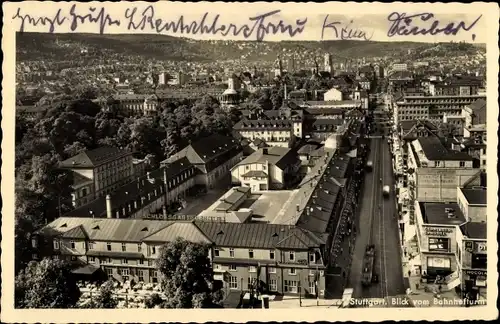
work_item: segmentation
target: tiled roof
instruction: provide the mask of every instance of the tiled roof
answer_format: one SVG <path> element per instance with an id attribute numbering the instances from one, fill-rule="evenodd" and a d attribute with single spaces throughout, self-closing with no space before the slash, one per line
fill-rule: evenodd
<path id="1" fill-rule="evenodd" d="M 87 235 L 89 240 L 102 241 L 133 242 L 140 242 L 145 238 L 161 229 L 166 227 L 172 223 L 171 221 L 133 219 L 98 219 L 79 217 L 61 217 L 50 223 L 37 232 L 41 234 L 51 236 L 57 236 L 65 233 L 69 231 L 75 232 L 75 228 L 80 227 Z"/>
<path id="2" fill-rule="evenodd" d="M 422 137 L 417 139 L 419 142 L 425 155 L 429 160 L 434 161 L 471 161 L 474 159 L 466 153 L 446 149 L 444 145 L 441 142 L 439 138 L 435 137 Z"/>
<path id="3" fill-rule="evenodd" d="M 92 150 L 82 152 L 77 155 L 65 160 L 60 163 L 60 167 L 67 168 L 93 168 L 100 165 L 127 155 L 131 155 L 132 153 L 126 150 L 120 149 L 115 147 L 107 146 L 103 146 Z"/>
<path id="4" fill-rule="evenodd" d="M 79 225 L 63 233 L 61 236 L 65 238 L 84 239 L 88 238 L 88 236 L 85 231 L 82 225 Z"/>
<path id="5" fill-rule="evenodd" d="M 211 161 L 218 156 L 231 150 L 239 148 L 239 142 L 233 138 L 217 134 L 213 134 L 203 138 L 189 145 L 168 159 L 162 162 L 163 163 L 175 161 L 185 156 L 189 162 L 193 164 L 204 164 Z"/>
<path id="6" fill-rule="evenodd" d="M 146 238 L 142 241 L 149 242 L 168 242 L 173 241 L 178 237 L 182 238 L 191 242 L 204 243 L 208 244 L 212 243 L 208 237 L 197 227 L 191 222 L 177 222 L 159 230 Z"/>
<path id="7" fill-rule="evenodd" d="M 263 163 L 267 162 L 280 168 L 283 169 L 287 166 L 298 162 L 298 158 L 295 152 L 288 148 L 274 146 L 274 147 L 265 148 L 261 148 L 243 160 L 238 163 L 235 167 L 242 165 L 245 165 L 257 163 Z M 267 149 L 267 153 L 265 155 L 263 151 Z"/>
<path id="8" fill-rule="evenodd" d="M 82 175 L 76 172 L 73 172 L 73 183 L 75 186 L 86 183 L 91 182 L 93 182 L 93 180 Z"/>
<path id="9" fill-rule="evenodd" d="M 272 120 L 263 119 L 259 120 L 242 120 L 235 124 L 233 128 L 236 130 L 270 130 L 268 129 L 275 130 L 291 130 L 293 121 L 289 120 L 284 120 L 280 119 Z"/>
<path id="10" fill-rule="evenodd" d="M 487 203 L 487 190 L 485 189 L 471 189 L 461 188 L 461 190 L 469 204 L 474 205 L 486 205 Z"/>
<path id="11" fill-rule="evenodd" d="M 268 176 L 266 172 L 259 170 L 250 170 L 242 175 L 242 177 L 266 177 Z"/>
<path id="12" fill-rule="evenodd" d="M 216 246 L 227 247 L 237 247 L 269 249 L 278 247 L 282 249 L 304 249 L 318 247 L 324 243 L 321 239 L 312 233 L 294 226 L 269 224 L 247 223 L 240 224 L 236 223 L 208 222 L 195 221 L 196 226 L 210 238 L 214 242 Z"/>
<path id="13" fill-rule="evenodd" d="M 139 200 L 141 196 L 153 193 L 156 188 L 157 192 L 157 195 L 160 195 L 160 187 L 163 186 L 164 180 L 164 168 L 160 168 L 149 173 L 149 177 L 145 175 L 133 181 L 122 186 L 114 191 L 110 194 L 112 203 L 113 210 L 123 208 L 128 204 Z M 66 216 L 81 217 L 106 217 L 106 196 L 102 196 L 89 203 L 73 210 L 67 213 Z"/>

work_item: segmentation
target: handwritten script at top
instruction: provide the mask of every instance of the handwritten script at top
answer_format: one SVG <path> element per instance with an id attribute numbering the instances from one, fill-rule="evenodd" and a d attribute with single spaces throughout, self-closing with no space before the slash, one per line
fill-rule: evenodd
<path id="1" fill-rule="evenodd" d="M 145 31 L 149 32 L 200 35 L 205 34 L 227 36 L 241 36 L 246 39 L 253 38 L 262 42 L 268 34 L 287 34 L 292 38 L 305 30 L 307 18 L 295 20 L 294 24 L 287 24 L 282 20 L 276 21 L 281 10 L 276 10 L 248 18 L 250 23 L 220 23 L 220 14 L 216 14 L 209 19 L 209 13 L 205 13 L 199 20 L 187 21 L 183 15 L 174 20 L 167 20 L 157 16 L 153 5 L 148 6 L 144 10 L 140 10 L 136 7 L 127 8 L 121 18 L 112 17 L 105 7 L 100 8 L 85 6 L 78 6 L 74 4 L 66 15 L 61 8 L 52 16 L 48 15 L 36 17 L 23 13 L 19 7 L 12 19 L 20 22 L 19 32 L 23 32 L 27 26 L 47 26 L 50 33 L 54 33 L 58 27 L 69 24 L 71 31 L 78 31 L 81 25 L 92 24 L 98 24 L 100 34 L 104 34 L 108 27 L 125 25 L 128 31 Z"/>
<path id="2" fill-rule="evenodd" d="M 392 12 L 387 18 L 391 23 L 387 34 L 389 37 L 398 36 L 425 35 L 436 35 L 440 34 L 449 35 L 457 35 L 461 30 L 470 31 L 482 17 L 482 14 L 475 20 L 471 24 L 467 25 L 464 21 L 454 22 L 447 22 L 443 24 L 437 19 L 435 18 L 433 13 L 420 13 L 407 16 L 407 14 L 405 13 Z M 418 19 L 419 17 L 422 22 L 433 22 L 428 28 L 424 28 L 413 25 L 417 22 L 413 21 Z M 472 33 L 472 39 L 475 40 L 476 35 Z"/>

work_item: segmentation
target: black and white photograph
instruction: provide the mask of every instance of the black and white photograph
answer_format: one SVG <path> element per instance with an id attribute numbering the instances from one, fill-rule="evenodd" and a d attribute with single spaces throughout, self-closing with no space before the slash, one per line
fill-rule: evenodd
<path id="1" fill-rule="evenodd" d="M 498 125 L 497 81 L 488 76 L 487 55 L 498 28 L 486 28 L 489 8 L 434 13 L 379 4 L 377 13 L 342 13 L 286 11 L 295 4 L 262 4 L 231 18 L 230 9 L 216 11 L 206 3 L 182 3 L 183 11 L 201 5 L 205 14 L 168 12 L 169 3 L 116 3 L 107 11 L 104 3 L 90 11 L 85 3 L 37 4 L 48 12 L 30 10 L 26 3 L 11 3 L 6 18 L 11 25 L 15 59 L 11 57 L 14 85 L 9 83 L 12 106 L 3 105 L 3 141 L 11 141 L 13 150 L 2 149 L 2 174 L 12 173 L 12 181 L 1 186 L 15 187 L 12 199 L 2 199 L 12 213 L 2 212 L 3 217 L 12 219 L 14 240 L 1 248 L 12 252 L 12 306 L 17 310 L 50 309 L 221 309 L 221 317 L 227 309 L 317 311 L 359 308 L 413 308 L 416 314 L 432 308 L 467 308 L 479 314 L 495 303 L 497 286 L 488 286 L 487 260 L 496 249 L 495 238 L 487 235 L 489 226 L 497 227 L 496 210 L 490 206 L 496 206 L 496 132 Z M 243 8 L 244 4 L 232 3 L 230 8 Z M 487 137 L 487 118 L 493 124 Z"/>

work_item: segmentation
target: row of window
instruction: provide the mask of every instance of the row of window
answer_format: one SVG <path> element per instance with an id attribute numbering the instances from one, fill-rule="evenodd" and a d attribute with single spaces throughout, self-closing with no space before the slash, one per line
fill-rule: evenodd
<path id="1" fill-rule="evenodd" d="M 294 261 L 296 260 L 295 256 L 296 256 L 294 251 L 289 251 L 288 254 L 288 260 L 290 261 Z M 315 253 L 309 253 L 309 262 L 316 262 L 316 258 Z M 255 254 L 253 249 L 249 249 L 248 252 L 248 258 L 250 259 L 254 259 Z M 275 260 L 275 251 L 273 250 L 269 250 L 269 259 L 271 260 Z M 230 247 L 229 252 L 229 257 L 234 258 L 235 256 L 235 249 Z M 219 258 L 220 254 L 220 249 L 215 247 L 214 252 L 214 256 Z"/>
<path id="2" fill-rule="evenodd" d="M 53 246 L 56 251 L 60 248 L 60 242 L 56 240 L 53 241 Z M 94 250 L 95 246 L 96 243 L 91 241 L 92 242 L 88 242 L 88 249 L 90 250 Z M 156 246 L 149 246 L 147 247 L 151 250 L 148 251 L 152 254 L 156 254 Z M 112 243 L 107 241 L 106 246 L 106 250 L 108 251 L 112 251 Z M 123 252 L 127 252 L 127 243 L 122 243 L 121 246 L 121 251 Z M 71 249 L 76 249 L 76 244 L 78 243 L 74 241 L 70 241 L 70 245 Z M 142 244 L 137 244 L 137 252 L 141 253 L 142 251 Z M 85 249 L 85 242 L 82 242 L 82 248 Z"/>
<path id="3" fill-rule="evenodd" d="M 299 282 L 294 280 L 284 280 L 284 292 L 293 293 L 298 293 L 299 291 L 298 286 L 299 288 Z M 237 276 L 231 276 L 229 282 L 229 289 L 241 289 L 239 286 L 239 281 Z M 271 291 L 278 291 L 277 279 L 270 279 L 268 282 L 268 289 Z M 313 281 L 309 281 L 308 284 L 309 294 L 316 294 L 316 283 Z M 251 289 L 255 283 L 255 278 L 249 277 L 247 280 L 247 289 Z"/>
<path id="4" fill-rule="evenodd" d="M 88 258 L 88 262 L 94 264 L 96 263 L 97 259 L 98 259 L 100 264 L 118 264 L 113 262 L 114 259 L 110 258 L 97 258 L 93 256 L 89 256 Z M 154 266 L 154 261 L 152 260 L 137 259 L 137 264 L 140 265 Z M 119 259 L 119 263 L 120 264 L 124 265 L 129 264 L 129 259 L 123 258 L 125 259 Z"/>
<path id="5" fill-rule="evenodd" d="M 275 267 L 267 267 L 268 271 L 268 273 L 273 274 L 277 273 L 277 268 Z M 297 273 L 297 269 L 295 268 L 288 268 L 288 274 L 291 275 L 296 275 Z M 257 267 L 255 266 L 249 266 L 248 268 L 248 272 L 251 273 L 256 273 L 257 271 Z M 229 265 L 229 271 L 237 271 L 237 266 L 235 265 Z M 214 270 L 222 270 L 222 266 L 219 264 L 214 264 Z M 310 269 L 309 271 L 309 275 L 312 276 L 316 275 L 316 270 Z M 320 273 L 320 274 L 324 271 L 321 271 Z"/>

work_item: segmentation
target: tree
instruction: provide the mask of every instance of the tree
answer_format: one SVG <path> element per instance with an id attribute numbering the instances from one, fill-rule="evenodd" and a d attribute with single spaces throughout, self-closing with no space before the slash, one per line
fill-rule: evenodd
<path id="1" fill-rule="evenodd" d="M 112 309 L 116 308 L 118 301 L 114 298 L 113 293 L 113 282 L 112 280 L 108 280 L 100 287 L 99 292 L 93 301 L 93 308 L 97 308 Z"/>
<path id="2" fill-rule="evenodd" d="M 208 246 L 204 244 L 189 242 L 179 238 L 177 240 L 168 243 L 161 248 L 159 257 L 156 265 L 162 276 L 162 289 L 166 297 L 166 301 L 162 306 L 166 308 L 211 308 L 221 304 L 222 300 L 220 292 L 213 288 L 212 279 L 212 270 L 210 261 L 208 258 Z"/>
<path id="3" fill-rule="evenodd" d="M 30 262 L 27 267 L 18 274 L 15 279 L 15 306 L 18 308 L 71 308 L 75 306 L 80 297 L 80 291 L 72 274 L 70 264 L 64 261 L 51 259 L 46 258 L 39 262 Z"/>

